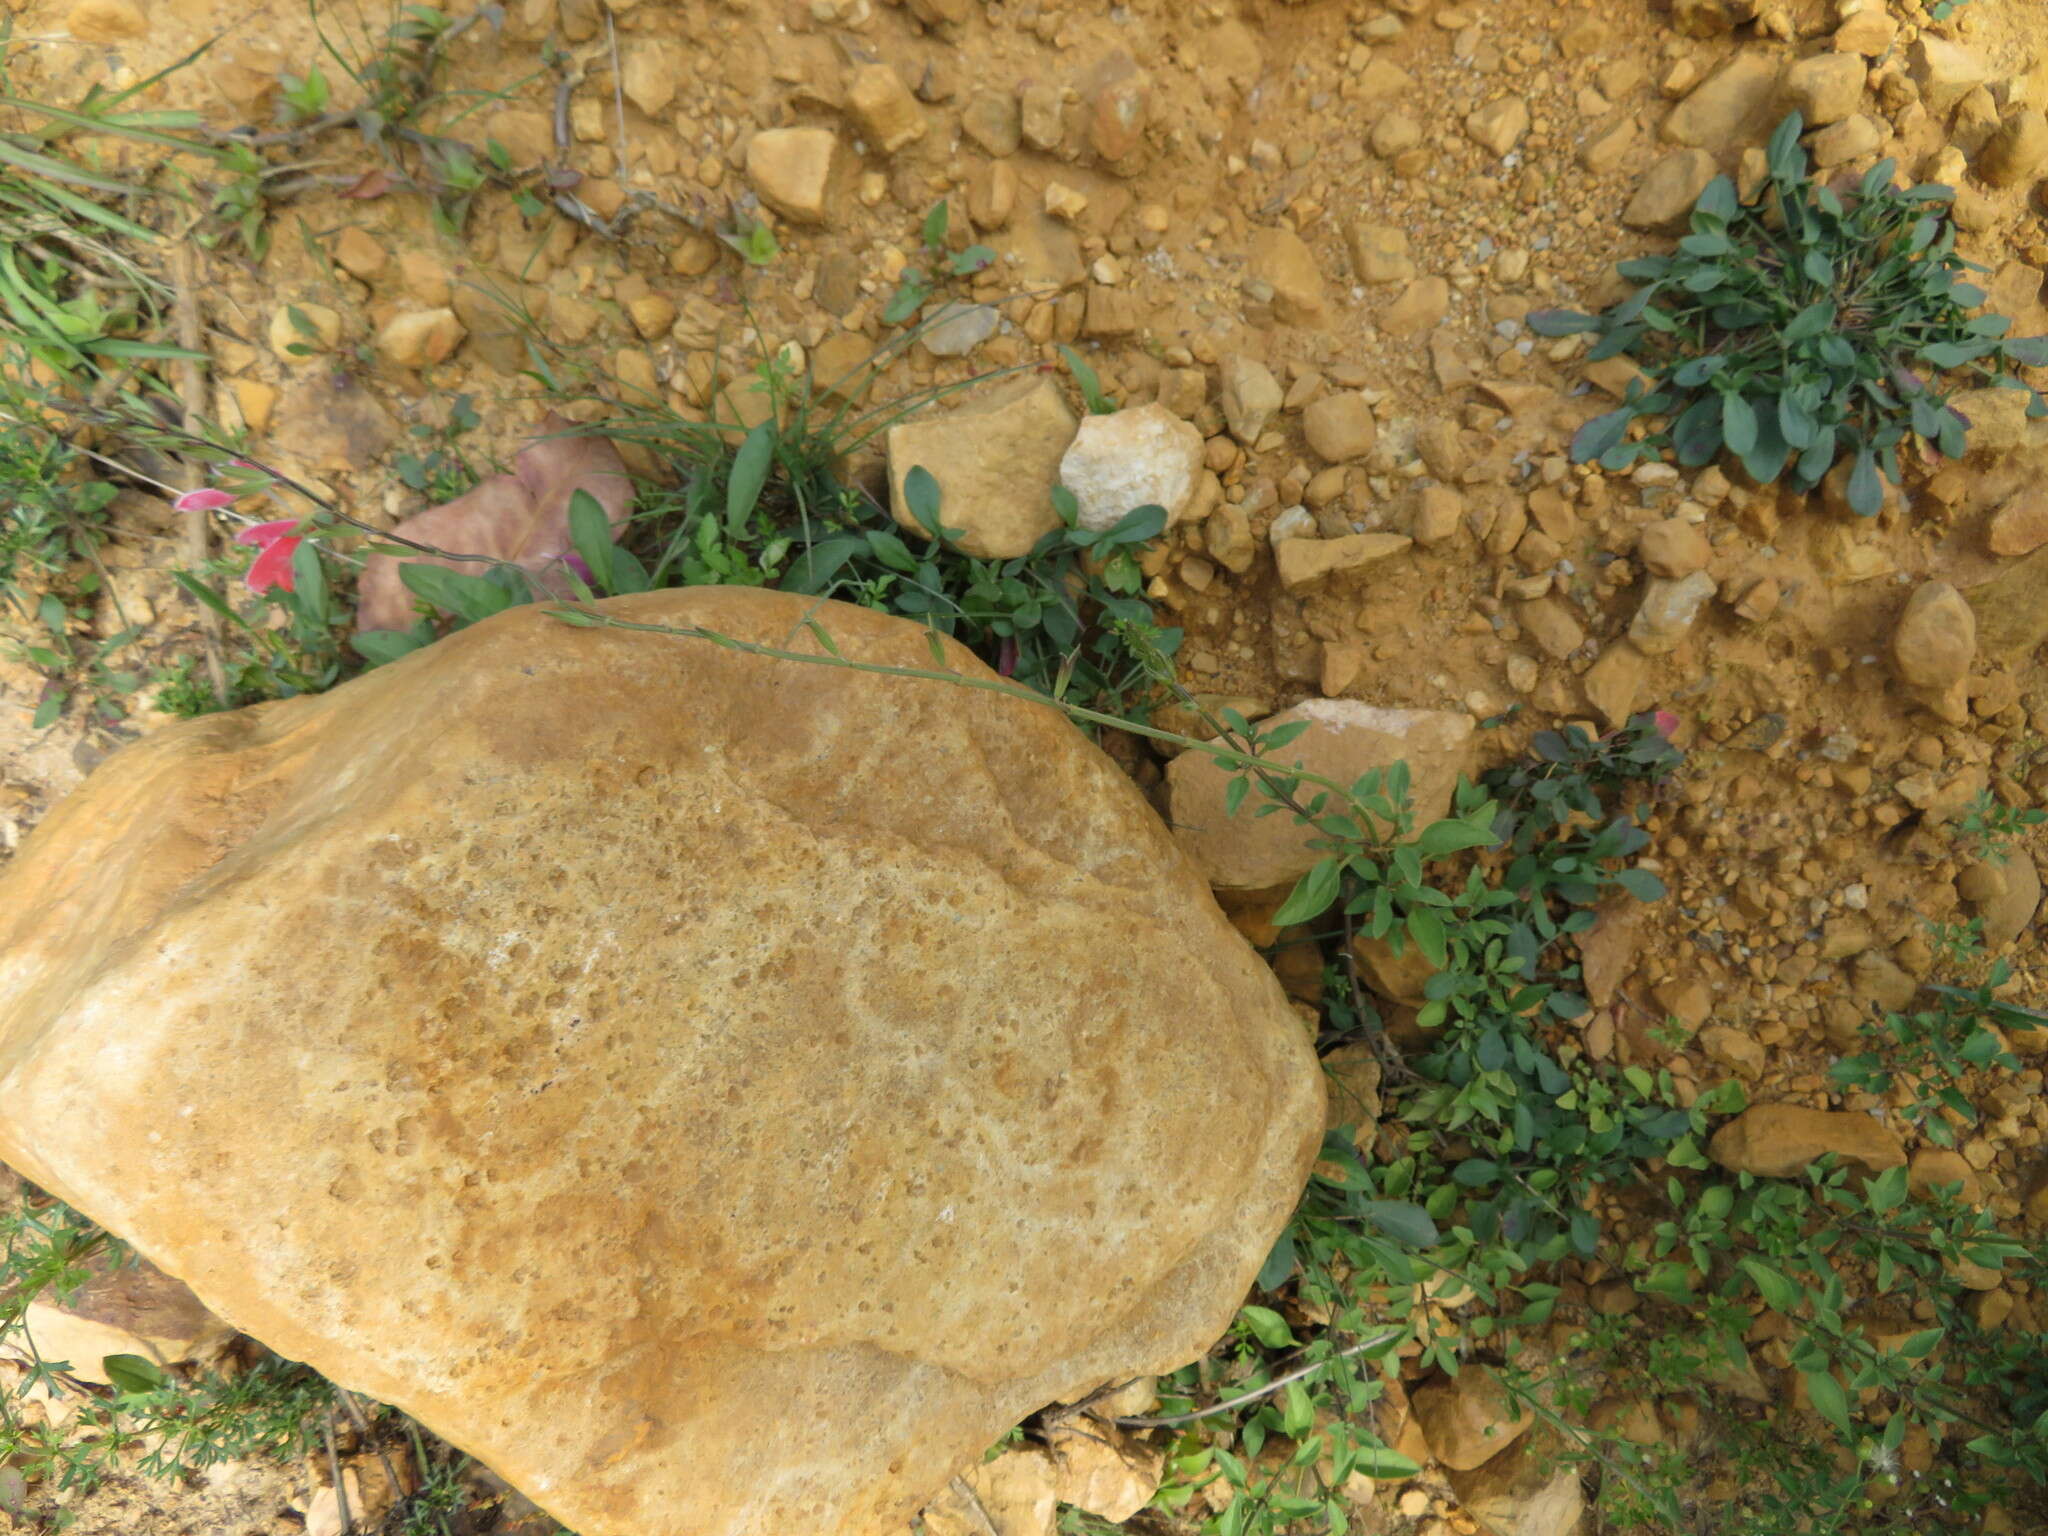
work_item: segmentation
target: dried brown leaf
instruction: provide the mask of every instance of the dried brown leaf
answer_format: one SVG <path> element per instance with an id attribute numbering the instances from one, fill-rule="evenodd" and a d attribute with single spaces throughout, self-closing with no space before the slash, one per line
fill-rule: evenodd
<path id="1" fill-rule="evenodd" d="M 516 455 L 511 472 L 492 476 L 462 496 L 400 522 L 395 535 L 454 554 L 485 556 L 513 563 L 539 577 L 543 586 L 555 590 L 550 578 L 572 548 L 568 508 L 576 490 L 588 491 L 600 503 L 614 532 L 625 522 L 632 500 L 631 483 L 619 453 L 607 438 L 580 433 L 573 423 L 550 412 L 531 441 Z M 436 564 L 471 575 L 483 575 L 489 568 L 470 561 L 376 555 L 367 558 L 359 586 L 358 627 L 363 630 L 406 629 L 414 622 L 413 599 L 399 572 L 406 563 Z"/>

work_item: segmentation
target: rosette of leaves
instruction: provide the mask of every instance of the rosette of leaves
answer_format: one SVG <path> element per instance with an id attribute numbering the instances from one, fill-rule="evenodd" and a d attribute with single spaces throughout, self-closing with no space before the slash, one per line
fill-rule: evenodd
<path id="1" fill-rule="evenodd" d="M 1897 188 L 1892 159 L 1879 162 L 1846 194 L 1811 179 L 1796 112 L 1781 122 L 1769 141 L 1766 180 L 1754 201 L 1744 205 L 1728 177 L 1716 177 L 1701 193 L 1675 253 L 1621 263 L 1620 275 L 1640 285 L 1631 296 L 1599 316 L 1556 310 L 1533 312 L 1528 321 L 1540 335 L 1598 334 L 1589 361 L 1631 354 L 1649 377 L 1632 383 L 1620 407 L 1588 422 L 1574 438 L 1573 457 L 1619 471 L 1669 450 L 1688 468 L 1731 453 L 1759 484 L 1785 477 L 1801 491 L 1817 486 L 1841 459 L 1851 461 L 1846 498 L 1856 512 L 1871 516 L 1883 502 L 1882 476 L 1899 483 L 1898 446 L 1910 431 L 1950 458 L 1963 454 L 1968 421 L 1949 404 L 1942 377 L 2027 389 L 2011 368 L 2048 365 L 2048 337 L 2006 339 L 2008 317 L 1970 314 L 1987 296 L 1963 276 L 1983 269 L 1959 257 L 1946 207 L 1955 194 L 1939 184 Z M 2028 415 L 2048 415 L 2048 403 L 2033 391 Z M 1628 431 L 1641 418 L 1656 428 L 1632 441 Z"/>

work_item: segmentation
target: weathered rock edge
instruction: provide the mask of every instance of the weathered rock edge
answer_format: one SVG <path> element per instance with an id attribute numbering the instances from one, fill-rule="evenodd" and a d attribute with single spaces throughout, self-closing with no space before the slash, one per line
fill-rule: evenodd
<path id="1" fill-rule="evenodd" d="M 398 1405 L 502 1473 L 583 1536 L 897 1532 L 925 1497 L 1019 1416 L 1111 1378 L 1176 1368 L 1221 1334 L 1296 1197 L 1322 1129 L 1322 1088 L 1310 1048 L 1276 985 L 1128 780 L 1053 711 L 997 694 L 773 661 L 673 637 L 564 624 L 522 607 L 328 693 L 174 725 L 116 754 L 31 836 L 0 883 L 0 1158 L 136 1244 L 234 1325 L 350 1387 Z M 814 611 L 848 657 L 929 666 L 922 630 L 863 610 L 756 591 L 696 588 L 607 601 L 610 614 L 812 649 L 799 620 Z M 949 665 L 989 675 L 952 645 Z"/>

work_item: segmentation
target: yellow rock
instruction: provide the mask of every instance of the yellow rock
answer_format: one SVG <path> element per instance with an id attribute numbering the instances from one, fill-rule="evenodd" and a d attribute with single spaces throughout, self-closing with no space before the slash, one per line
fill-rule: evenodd
<path id="1" fill-rule="evenodd" d="M 914 1512 L 1024 1414 L 1112 1379 L 1166 1372 L 1201 1354 L 1226 1327 L 1294 1202 L 1323 1131 L 1323 1087 L 1307 1039 L 1262 960 L 1235 934 L 1136 787 L 1053 710 L 1006 695 L 762 658 L 700 640 L 564 623 L 523 605 L 330 692 L 166 726 L 111 758 L 31 834 L 0 880 L 0 1159 L 135 1243 L 222 1318 L 345 1385 L 399 1405 L 506 1476 L 571 1528 L 594 1534 L 900 1533 Z M 814 615 L 849 658 L 929 667 L 925 630 L 870 611 L 761 590 L 709 587 L 609 600 L 606 614 L 821 652 L 802 624 Z M 944 663 L 978 679 L 991 673 L 951 645 Z"/>

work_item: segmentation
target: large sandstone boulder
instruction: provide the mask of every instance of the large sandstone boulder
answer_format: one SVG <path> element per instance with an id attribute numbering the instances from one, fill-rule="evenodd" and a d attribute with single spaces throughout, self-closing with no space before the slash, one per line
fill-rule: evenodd
<path id="1" fill-rule="evenodd" d="M 233 1325 L 349 1386 L 397 1404 L 496 1468 L 583 1536 L 897 1535 L 915 1509 L 1020 1416 L 1105 1381 L 1178 1367 L 1220 1335 L 1293 1203 L 1323 1129 L 1322 1087 L 1309 1046 L 1272 976 L 1234 931 L 1134 787 L 1053 710 L 1000 694 L 755 657 L 698 639 L 564 624 L 529 606 L 500 615 L 333 692 L 171 726 L 114 756 L 35 832 L 0 882 L 0 1158 L 135 1243 Z M 815 612 L 848 657 L 930 666 L 922 630 L 866 611 L 758 591 L 701 588 L 607 601 L 608 614 L 817 650 L 801 620 Z"/>

